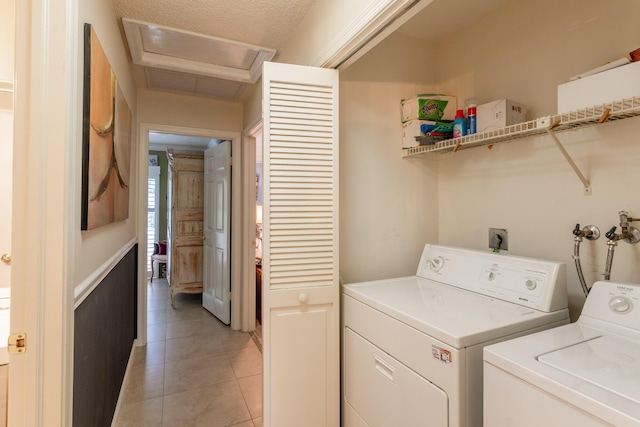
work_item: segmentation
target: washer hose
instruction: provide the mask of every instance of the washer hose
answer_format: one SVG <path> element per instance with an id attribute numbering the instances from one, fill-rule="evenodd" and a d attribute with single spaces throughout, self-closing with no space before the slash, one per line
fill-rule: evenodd
<path id="1" fill-rule="evenodd" d="M 575 241 L 574 246 L 574 256 L 573 256 L 575 263 L 578 276 L 581 285 L 585 296 L 588 296 L 589 290 L 586 284 L 582 269 L 580 260 L 579 251 L 580 242 L 583 241 L 581 237 L 577 236 L 574 240 Z"/>
<path id="2" fill-rule="evenodd" d="M 617 241 L 623 237 L 615 233 L 617 227 L 613 226 L 605 235 L 608 239 L 607 243 L 608 247 L 607 257 L 606 262 L 604 276 L 604 280 L 610 280 L 613 258 L 614 254 L 615 246 L 617 246 Z"/>
<path id="3" fill-rule="evenodd" d="M 607 242 L 608 248 L 607 257 L 606 261 L 604 277 L 604 280 L 610 280 L 612 265 L 614 253 L 615 246 L 617 245 L 616 241 L 610 240 Z"/>

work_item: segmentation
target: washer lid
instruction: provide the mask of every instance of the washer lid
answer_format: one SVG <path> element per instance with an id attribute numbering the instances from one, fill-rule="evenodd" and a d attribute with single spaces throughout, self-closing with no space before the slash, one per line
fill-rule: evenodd
<path id="1" fill-rule="evenodd" d="M 538 361 L 560 370 L 576 378 L 587 382 L 640 404 L 640 343 L 634 342 L 608 335 L 604 335 L 559 350 L 544 354 L 538 357 Z"/>
<path id="2" fill-rule="evenodd" d="M 458 349 L 493 340 L 555 322 L 568 321 L 568 313 L 566 309 L 548 313 L 467 291 L 415 276 L 343 285 L 344 293 L 449 345 Z"/>

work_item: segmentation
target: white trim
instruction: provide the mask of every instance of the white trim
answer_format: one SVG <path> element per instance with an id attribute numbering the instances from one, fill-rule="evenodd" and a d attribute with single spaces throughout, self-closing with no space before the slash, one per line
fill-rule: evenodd
<path id="1" fill-rule="evenodd" d="M 145 194 L 146 190 L 148 170 L 149 132 L 156 132 L 192 136 L 209 137 L 213 139 L 232 140 L 232 156 L 238 155 L 236 162 L 240 161 L 242 155 L 241 132 L 236 132 L 212 129 L 188 127 L 140 122 L 139 127 L 139 182 L 141 194 Z M 147 307 L 146 260 L 148 256 L 145 244 L 144 248 L 138 248 L 138 346 L 146 345 Z M 240 239 L 242 235 L 242 221 L 233 221 L 232 226 L 232 280 L 237 280 L 241 277 L 242 243 Z M 241 329 L 240 315 L 242 290 L 239 282 L 232 282 L 232 310 L 231 329 Z M 147 202 L 146 197 L 139 197 L 138 202 L 138 241 L 146 241 L 147 213 Z M 241 185 L 232 185 L 232 210 L 240 212 L 242 200 L 241 195 Z M 237 183 L 241 183 L 241 168 L 232 168 L 232 179 Z M 233 283 L 238 283 L 235 287 Z"/>
<path id="2" fill-rule="evenodd" d="M 262 72 L 262 64 L 266 61 L 270 61 L 276 54 L 275 50 L 255 45 L 233 41 L 221 38 L 155 24 L 151 24 L 133 19 L 123 18 L 122 21 L 126 36 L 126 40 L 130 50 L 133 63 L 139 65 L 160 69 L 224 79 L 253 84 L 258 80 Z M 224 66 L 162 54 L 153 53 L 145 50 L 141 32 L 149 27 L 153 27 L 155 31 L 162 31 L 166 37 L 171 37 L 171 32 L 213 42 L 221 45 L 226 48 L 231 48 L 236 50 L 244 49 L 256 55 L 249 69 L 242 69 L 228 66 Z"/>
<path id="3" fill-rule="evenodd" d="M 341 71 L 347 68 L 368 52 L 378 44 L 385 39 L 426 7 L 434 1 L 432 0 L 420 0 L 404 12 L 382 27 L 373 32 L 369 39 L 364 42 L 356 51 L 349 55 L 345 55 L 341 58 L 337 56 L 332 62 L 338 64 L 336 68 Z"/>
<path id="4" fill-rule="evenodd" d="M 156 225 L 154 228 L 153 244 L 159 241 L 159 226 L 158 228 L 160 217 L 160 182 L 161 170 L 160 166 L 149 166 L 148 169 L 147 190 L 146 197 L 149 198 L 149 180 L 154 179 L 154 200 L 155 206 L 154 211 L 154 221 Z M 153 268 L 151 263 L 155 262 L 148 257 L 149 263 L 147 267 L 147 272 L 150 278 L 151 271 Z M 145 245 L 148 252 L 149 244 L 148 223 L 147 225 L 147 236 L 145 241 Z M 147 212 L 148 214 L 149 208 Z"/>
<path id="5" fill-rule="evenodd" d="M 14 83 L 11 81 L 0 80 L 0 93 L 4 92 L 7 93 L 13 93 L 14 91 Z"/>
<path id="6" fill-rule="evenodd" d="M 74 310 L 78 308 L 79 306 L 114 268 L 127 254 L 136 245 L 136 238 L 133 238 L 122 248 L 84 280 L 75 287 L 74 292 Z"/>
<path id="7" fill-rule="evenodd" d="M 336 68 L 344 61 L 354 54 L 387 25 L 415 4 L 419 0 L 372 0 L 370 5 L 362 10 L 364 11 L 318 55 L 311 63 L 312 66 L 327 68 Z"/>
<path id="8" fill-rule="evenodd" d="M 19 380 L 9 382 L 8 425 L 41 426 L 66 426 L 72 423 L 73 369 L 73 280 L 75 239 L 79 224 L 75 210 L 77 174 L 76 166 L 80 116 L 77 103 L 80 88 L 78 84 L 78 1 L 26 0 L 16 2 L 15 122 L 14 145 L 13 235 L 21 237 L 12 241 L 12 284 L 12 299 L 11 322 L 12 331 L 28 333 L 28 350 L 26 354 L 10 356 L 9 376 Z"/>
<path id="9" fill-rule="evenodd" d="M 64 289 L 62 306 L 64 331 L 61 338 L 63 345 L 62 352 L 63 356 L 62 373 L 63 390 L 61 392 L 62 406 L 61 425 L 70 425 L 73 420 L 73 396 L 75 331 L 75 316 L 71 309 L 73 302 L 73 287 L 71 279 L 75 268 L 76 234 L 80 227 L 79 217 L 75 213 L 75 207 L 80 206 L 80 201 L 75 190 L 75 185 L 79 180 L 79 170 L 76 166 L 77 154 L 77 147 L 81 145 L 78 130 L 82 126 L 81 103 L 77 102 L 81 97 L 82 87 L 76 82 L 80 81 L 79 70 L 79 63 L 84 60 L 77 53 L 77 44 L 82 33 L 78 24 L 78 16 L 79 0 L 66 0 L 67 7 L 64 16 L 66 16 L 66 42 L 65 53 L 67 66 L 66 79 L 67 96 L 66 100 L 67 122 L 64 134 L 65 144 L 65 160 L 70 167 L 64 167 L 64 204 L 66 212 L 63 216 L 64 229 L 63 233 L 64 261 L 63 285 Z M 51 58 L 56 58 L 54 53 Z M 52 196 L 51 192 L 47 193 Z"/>
<path id="10" fill-rule="evenodd" d="M 242 213 L 243 229 L 243 258 L 242 267 L 243 271 L 241 313 L 242 331 L 249 332 L 255 330 L 256 308 L 256 287 L 255 252 L 256 245 L 255 238 L 255 229 L 256 219 L 255 215 L 256 195 L 255 181 L 256 169 L 256 140 L 255 135 L 262 132 L 262 120 L 260 120 L 245 129 L 243 141 L 244 150 L 242 159 L 243 171 L 243 209 Z"/>
<path id="11" fill-rule="evenodd" d="M 113 427 L 117 427 L 117 422 L 120 412 L 121 408 L 124 404 L 124 390 L 130 378 L 132 366 L 131 367 L 134 352 L 136 347 L 138 347 L 137 340 L 138 339 L 134 339 L 127 365 L 119 393 L 117 403 L 114 412 L 111 425 Z"/>
<path id="12" fill-rule="evenodd" d="M 243 233 L 243 225 L 242 220 L 234 220 L 233 218 L 242 218 L 242 154 L 243 150 L 241 134 L 238 131 L 232 139 L 232 155 L 231 178 L 232 182 L 231 195 L 232 202 L 231 209 L 231 285 L 231 324 L 230 326 L 232 330 L 242 330 L 242 296 L 243 292 L 242 281 L 242 256 L 244 244 L 242 239 Z"/>

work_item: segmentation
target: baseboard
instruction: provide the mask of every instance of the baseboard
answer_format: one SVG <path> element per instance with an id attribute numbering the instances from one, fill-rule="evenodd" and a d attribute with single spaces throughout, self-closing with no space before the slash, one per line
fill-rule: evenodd
<path id="1" fill-rule="evenodd" d="M 123 380 L 118 397 L 117 403 L 114 412 L 111 424 L 111 427 L 116 427 L 116 422 L 118 418 L 120 411 L 122 403 L 123 392 L 125 387 L 128 382 L 131 368 L 132 358 L 134 352 L 137 345 L 137 339 L 134 339 L 127 365 L 127 366 Z"/>

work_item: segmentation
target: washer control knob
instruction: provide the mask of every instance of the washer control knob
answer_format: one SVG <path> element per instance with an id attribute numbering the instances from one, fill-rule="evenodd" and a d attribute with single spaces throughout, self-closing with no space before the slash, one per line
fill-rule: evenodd
<path id="1" fill-rule="evenodd" d="M 609 306 L 612 311 L 619 313 L 625 313 L 631 310 L 632 306 L 632 302 L 627 298 L 623 296 L 618 296 L 612 298 L 609 302 Z"/>
<path id="2" fill-rule="evenodd" d="M 537 287 L 537 283 L 533 280 L 529 279 L 527 279 L 525 283 L 526 286 L 528 290 L 533 290 Z"/>
<path id="3" fill-rule="evenodd" d="M 444 259 L 441 257 L 434 257 L 429 260 L 429 265 L 430 269 L 437 272 L 438 271 L 444 266 Z"/>
<path id="4" fill-rule="evenodd" d="M 494 271 L 490 271 L 488 274 L 488 280 L 491 281 L 492 281 L 497 277 L 495 272 Z"/>

